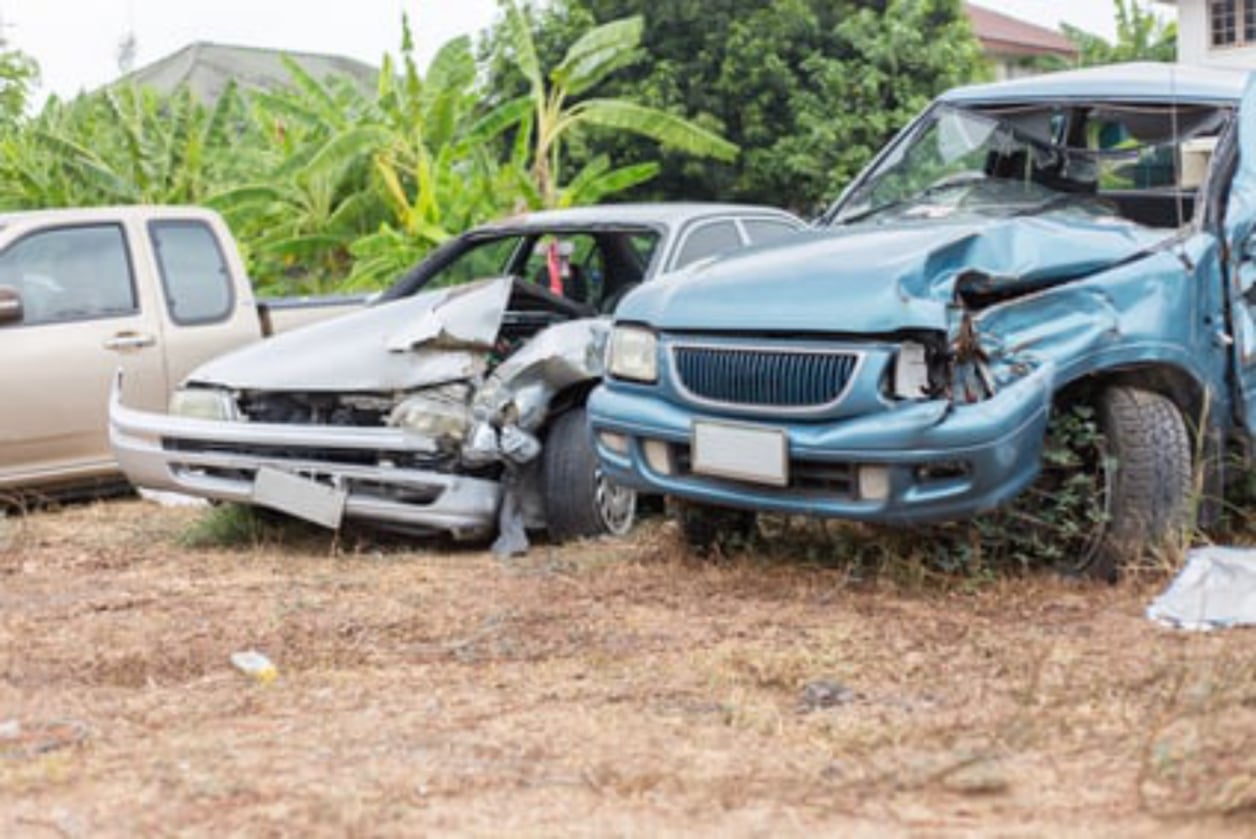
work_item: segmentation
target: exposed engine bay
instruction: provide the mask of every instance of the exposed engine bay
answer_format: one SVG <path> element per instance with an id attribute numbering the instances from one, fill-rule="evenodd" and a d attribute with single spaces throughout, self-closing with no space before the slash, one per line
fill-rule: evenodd
<path id="1" fill-rule="evenodd" d="M 376 309 L 405 308 L 411 316 L 394 320 L 397 326 L 373 337 L 379 352 L 413 361 L 413 387 L 381 388 L 364 381 L 361 390 L 270 389 L 234 388 L 230 391 L 236 418 L 242 422 L 273 425 L 391 428 L 406 432 L 407 452 L 379 451 L 369 464 L 357 453 L 355 462 L 385 468 L 423 468 L 437 473 L 468 475 L 501 481 L 504 492 L 496 551 L 515 554 L 527 548 L 526 529 L 545 526 L 536 464 L 552 412 L 565 406 L 560 397 L 595 382 L 601 376 L 608 323 L 589 306 L 561 297 L 543 286 L 516 278 L 502 278 L 427 293 L 427 304 L 415 297 Z M 302 449 L 302 457 L 317 461 L 344 461 L 340 450 Z"/>

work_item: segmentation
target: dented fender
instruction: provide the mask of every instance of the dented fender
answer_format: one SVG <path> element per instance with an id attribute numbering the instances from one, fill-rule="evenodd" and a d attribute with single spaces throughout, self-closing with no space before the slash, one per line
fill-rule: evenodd
<path id="1" fill-rule="evenodd" d="M 1022 296 L 967 314 L 996 380 L 1004 385 L 1030 367 L 1049 362 L 1057 368 L 1057 388 L 1084 376 L 1114 369 L 1161 364 L 1176 367 L 1215 393 L 1224 393 L 1225 345 L 1223 307 L 1217 296 L 1216 239 L 1200 232 L 1170 247 L 1161 248 L 1138 259 L 1075 281 Z"/>
<path id="2" fill-rule="evenodd" d="M 487 378 L 473 400 L 473 412 L 476 416 L 504 423 L 512 423 L 527 431 L 536 431 L 545 423 L 552 398 L 574 385 L 599 379 L 603 375 L 605 350 L 610 328 L 609 318 L 600 318 L 564 322 L 545 329 L 496 368 Z"/>

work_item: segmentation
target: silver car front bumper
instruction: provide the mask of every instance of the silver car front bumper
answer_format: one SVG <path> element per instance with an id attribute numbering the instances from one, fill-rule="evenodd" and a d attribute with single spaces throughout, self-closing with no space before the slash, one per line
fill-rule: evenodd
<path id="1" fill-rule="evenodd" d="M 121 404 L 120 387 L 116 382 L 110 400 L 109 440 L 120 468 L 136 486 L 175 491 L 209 499 L 273 506 L 301 515 L 299 503 L 296 509 L 268 503 L 267 496 L 256 493 L 258 471 L 272 470 L 295 476 L 334 490 L 342 500 L 344 517 L 419 531 L 446 532 L 460 539 L 484 538 L 494 533 L 502 489 L 496 480 L 471 477 L 402 465 L 429 454 L 433 443 L 425 437 L 394 428 L 284 425 L 206 420 L 137 411 Z"/>

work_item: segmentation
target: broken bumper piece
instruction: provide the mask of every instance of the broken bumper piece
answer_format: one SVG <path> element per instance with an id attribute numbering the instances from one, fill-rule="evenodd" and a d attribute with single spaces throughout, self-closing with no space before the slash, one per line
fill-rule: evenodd
<path id="1" fill-rule="evenodd" d="M 1038 473 L 1052 390 L 1052 367 L 1046 364 L 983 402 L 957 406 L 941 401 L 906 403 L 879 414 L 827 422 L 802 422 L 791 419 L 750 421 L 694 414 L 691 409 L 657 398 L 649 388 L 614 383 L 597 388 L 588 404 L 600 462 L 609 477 L 626 486 L 714 505 L 884 523 L 919 523 L 966 518 L 1005 503 L 1026 487 Z M 721 424 L 731 428 L 725 453 L 709 451 L 723 439 L 717 434 L 698 436 Z M 707 453 L 695 452 L 695 443 L 709 447 Z M 784 440 L 779 449 L 773 449 L 772 437 Z"/>
<path id="2" fill-rule="evenodd" d="M 150 488 L 171 490 L 206 498 L 272 507 L 326 526 L 336 527 L 341 519 L 365 521 L 415 532 L 447 532 L 460 539 L 483 539 L 494 533 L 501 492 L 497 481 L 447 473 L 409 464 L 432 452 L 431 440 L 399 429 L 287 425 L 202 420 L 137 411 L 121 405 L 116 388 L 110 407 L 110 440 L 117 461 L 134 484 Z"/>

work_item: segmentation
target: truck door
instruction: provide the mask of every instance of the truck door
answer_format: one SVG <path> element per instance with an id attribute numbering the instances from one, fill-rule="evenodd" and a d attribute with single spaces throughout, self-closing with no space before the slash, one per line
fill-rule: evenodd
<path id="1" fill-rule="evenodd" d="M 162 325 L 169 382 L 174 387 L 204 361 L 261 338 L 261 328 L 255 304 L 251 298 L 240 300 L 232 266 L 214 228 L 205 220 L 193 218 L 165 218 L 148 221 L 147 233 L 164 310 Z M 128 383 L 124 388 L 124 403 L 138 407 L 130 398 L 131 389 Z"/>
<path id="2" fill-rule="evenodd" d="M 1238 160 L 1226 208 L 1226 235 L 1229 246 L 1229 261 L 1226 272 L 1232 317 L 1231 331 L 1234 339 L 1234 358 L 1246 426 L 1250 435 L 1256 436 L 1256 73 L 1249 78 L 1238 116 Z"/>
<path id="3" fill-rule="evenodd" d="M 115 223 L 95 223 L 38 229 L 18 237 L 0 251 L 0 284 L 17 290 L 23 310 L 22 320 L 0 327 L 0 486 L 81 477 L 112 469 L 106 430 L 108 395 L 114 371 L 122 368 L 139 405 L 160 410 L 166 394 L 166 376 L 156 320 L 137 286 L 132 255 L 123 225 Z"/>

